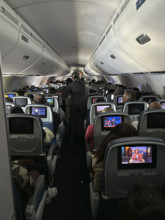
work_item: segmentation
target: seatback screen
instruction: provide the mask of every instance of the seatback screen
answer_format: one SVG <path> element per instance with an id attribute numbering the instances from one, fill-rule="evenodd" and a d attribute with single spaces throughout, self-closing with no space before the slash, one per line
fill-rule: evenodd
<path id="1" fill-rule="evenodd" d="M 9 97 L 12 98 L 16 96 L 16 94 L 5 94 Z"/>
<path id="2" fill-rule="evenodd" d="M 122 105 L 123 103 L 123 97 L 121 96 L 122 97 L 117 97 L 117 105 Z"/>
<path id="3" fill-rule="evenodd" d="M 15 98 L 15 102 L 14 100 L 15 104 L 16 105 L 22 107 L 26 106 L 27 104 L 27 99 L 25 98 Z"/>
<path id="4" fill-rule="evenodd" d="M 161 108 L 164 109 L 165 109 L 165 102 L 161 102 L 160 105 L 161 103 Z"/>
<path id="5" fill-rule="evenodd" d="M 46 107 L 30 107 L 30 114 L 33 115 L 38 116 L 42 118 L 46 118 L 47 116 L 47 111 Z"/>
<path id="6" fill-rule="evenodd" d="M 144 104 L 129 104 L 128 107 L 128 114 L 131 115 L 139 115 L 143 110 L 144 112 Z"/>
<path id="7" fill-rule="evenodd" d="M 47 98 L 47 104 L 51 106 L 52 108 L 54 105 L 54 99 L 52 98 Z"/>
<path id="8" fill-rule="evenodd" d="M 33 134 L 33 119 L 31 118 L 21 118 L 17 117 L 19 118 L 9 118 L 9 130 L 10 134 Z"/>
<path id="9" fill-rule="evenodd" d="M 130 146 L 123 146 L 119 148 L 118 167 L 122 169 L 122 168 L 126 169 L 133 168 L 143 168 L 148 167 L 148 168 L 152 167 L 156 167 L 156 148 L 155 146 L 147 145 L 140 145 L 134 146 L 136 145 L 132 145 Z"/>
<path id="10" fill-rule="evenodd" d="M 96 114 L 101 113 L 102 113 L 102 111 L 106 108 L 111 107 L 108 105 L 99 105 L 97 106 L 96 107 Z"/>
<path id="11" fill-rule="evenodd" d="M 163 113 L 159 112 L 161 113 L 154 112 L 156 113 L 153 112 L 152 113 L 147 115 L 147 127 L 148 129 L 159 128 L 165 128 L 165 113 L 161 112 Z"/>
<path id="12" fill-rule="evenodd" d="M 110 130 L 118 124 L 122 122 L 123 122 L 123 117 L 121 116 L 103 116 L 102 119 L 102 131 Z"/>

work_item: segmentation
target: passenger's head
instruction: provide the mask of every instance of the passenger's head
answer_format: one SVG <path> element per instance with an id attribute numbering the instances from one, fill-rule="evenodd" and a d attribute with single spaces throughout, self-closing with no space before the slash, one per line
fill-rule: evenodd
<path id="1" fill-rule="evenodd" d="M 123 103 L 125 103 L 129 101 L 135 101 L 136 99 L 136 92 L 131 90 L 125 90 L 124 94 L 123 95 Z"/>
<path id="2" fill-rule="evenodd" d="M 122 87 L 117 87 L 114 92 L 114 95 L 123 95 L 124 93 L 124 88 Z"/>
<path id="3" fill-rule="evenodd" d="M 66 83 L 67 86 L 74 81 L 70 78 L 67 78 Z"/>
<path id="4" fill-rule="evenodd" d="M 80 75 L 79 71 L 74 71 L 72 74 L 72 76 L 73 80 L 77 80 L 80 79 Z"/>
<path id="5" fill-rule="evenodd" d="M 46 104 L 46 100 L 44 95 L 42 94 L 35 94 L 33 101 L 35 104 Z"/>
<path id="6" fill-rule="evenodd" d="M 165 199 L 163 193 L 158 189 L 152 185 L 148 184 L 146 184 L 138 183 L 134 188 L 129 194 L 127 199 L 126 200 L 123 204 L 121 209 L 121 213 L 120 220 L 164 220 L 165 218 Z"/>
<path id="7" fill-rule="evenodd" d="M 9 97 L 5 97 L 5 101 L 8 102 L 13 103 L 13 99 Z"/>
<path id="8" fill-rule="evenodd" d="M 114 112 L 114 111 L 111 107 L 107 107 L 103 109 L 102 112 L 102 113 L 109 112 Z"/>
<path id="9" fill-rule="evenodd" d="M 148 110 L 157 109 L 161 109 L 161 104 L 157 102 L 154 102 L 150 103 L 150 104 L 148 108 Z"/>
<path id="10" fill-rule="evenodd" d="M 124 122 L 120 123 L 113 128 L 105 138 L 102 143 L 99 149 L 96 154 L 97 158 L 97 162 L 101 161 L 105 158 L 104 157 L 105 150 L 109 142 L 112 140 L 120 138 L 125 137 L 137 136 L 138 134 L 138 133 L 134 126 L 130 123 L 129 123 Z"/>
<path id="11" fill-rule="evenodd" d="M 11 114 L 18 113 L 24 113 L 24 112 L 21 107 L 17 106 L 13 106 L 10 111 Z"/>

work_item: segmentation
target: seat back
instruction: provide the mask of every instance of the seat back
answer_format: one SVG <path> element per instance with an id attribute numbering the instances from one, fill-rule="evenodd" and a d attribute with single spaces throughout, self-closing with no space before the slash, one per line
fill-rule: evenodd
<path id="1" fill-rule="evenodd" d="M 116 109 L 124 107 L 123 106 L 122 96 L 123 97 L 122 95 L 116 95 L 118 96 L 114 96 L 113 103 L 115 104 L 116 108 Z"/>
<path id="2" fill-rule="evenodd" d="M 25 110 L 25 106 L 29 104 L 31 104 L 31 99 L 29 97 L 21 96 L 17 96 L 13 97 L 13 100 L 14 104 L 22 108 L 23 110 L 24 112 Z"/>
<path id="3" fill-rule="evenodd" d="M 6 114 L 10 114 L 10 111 L 13 106 L 15 106 L 15 104 L 10 102 L 6 102 L 5 105 L 6 110 Z"/>
<path id="4" fill-rule="evenodd" d="M 147 102 L 139 101 L 132 101 L 130 102 L 126 102 L 123 107 L 123 112 L 129 115 L 130 115 L 131 121 L 134 122 L 132 121 L 137 121 L 140 113 L 143 111 L 146 111 L 148 109 L 149 105 Z"/>
<path id="5" fill-rule="evenodd" d="M 110 102 L 105 102 L 107 103 L 103 102 L 99 102 L 101 103 L 95 103 L 91 105 L 90 112 L 90 124 L 94 124 L 94 122 L 96 115 L 100 114 L 104 108 L 110 107 L 112 108 L 114 112 L 116 112 L 116 108 L 114 104 Z"/>
<path id="6" fill-rule="evenodd" d="M 104 99 L 106 103 L 107 101 L 107 97 L 102 95 L 93 95 L 95 96 L 91 96 L 88 98 L 87 105 L 87 110 L 89 110 L 90 109 L 92 104 L 96 103 L 98 99 Z"/>
<path id="7" fill-rule="evenodd" d="M 130 137 L 117 139 L 110 142 L 109 143 L 106 149 L 104 159 L 104 170 L 103 193 L 104 197 L 113 198 L 125 198 L 130 190 L 132 189 L 137 182 L 152 183 L 160 187 L 164 186 L 165 176 L 165 172 L 164 168 L 165 164 L 164 156 L 165 152 L 165 142 L 161 139 L 149 137 L 140 137 Z"/>
<path id="8" fill-rule="evenodd" d="M 138 127 L 139 131 L 139 135 L 144 136 L 149 136 L 163 138 L 161 139 L 165 140 L 165 110 L 161 109 L 150 110 L 142 113 L 142 116 L 141 114 Z"/>
<path id="9" fill-rule="evenodd" d="M 149 103 L 150 104 L 152 102 L 158 101 L 159 99 L 157 96 L 153 95 L 148 95 L 140 97 L 139 101 L 144 101 Z"/>
<path id="10" fill-rule="evenodd" d="M 53 114 L 51 107 L 47 105 L 41 104 L 30 104 L 25 107 L 25 112 L 26 114 L 30 114 L 35 116 L 39 116 L 41 119 L 43 123 L 44 128 L 45 127 L 48 127 L 53 133 L 54 131 Z"/>
<path id="11" fill-rule="evenodd" d="M 11 155 L 33 155 L 31 156 L 43 154 L 42 153 L 44 152 L 43 145 L 43 137 L 42 124 L 41 119 L 35 116 L 23 114 L 11 114 L 7 116 L 8 128 L 8 138 L 9 146 L 11 153 Z"/>
<path id="12" fill-rule="evenodd" d="M 131 123 L 131 121 L 129 115 L 124 113 L 113 112 L 111 113 L 102 113 L 99 115 L 97 115 L 95 120 L 94 127 L 94 148 L 100 147 L 101 144 L 106 136 L 113 128 L 114 127 L 118 124 L 122 122 L 126 122 Z"/>

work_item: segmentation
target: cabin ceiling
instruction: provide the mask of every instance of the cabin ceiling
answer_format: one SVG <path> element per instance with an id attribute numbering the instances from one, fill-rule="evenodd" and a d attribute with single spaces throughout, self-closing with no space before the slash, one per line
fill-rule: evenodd
<path id="1" fill-rule="evenodd" d="M 30 25 L 51 48 L 71 67 L 76 66 L 84 66 L 87 64 L 103 34 L 110 22 L 116 11 L 122 2 L 122 0 L 54 0 L 50 1 L 46 0 L 28 0 L 24 1 L 20 0 L 4 0 L 10 6 Z"/>

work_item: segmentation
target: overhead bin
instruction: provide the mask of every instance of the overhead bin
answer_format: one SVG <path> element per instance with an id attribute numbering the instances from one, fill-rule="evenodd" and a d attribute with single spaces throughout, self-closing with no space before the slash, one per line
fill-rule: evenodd
<path id="1" fill-rule="evenodd" d="M 113 27 L 108 34 L 109 35 L 104 36 L 104 39 L 99 46 L 92 58 L 90 62 L 90 66 L 92 62 L 92 65 L 98 66 L 104 71 L 111 74 L 131 73 L 134 72 L 148 72 L 149 70 L 144 65 L 140 64 L 120 48 L 116 42 L 115 37 L 113 33 Z"/>
<path id="2" fill-rule="evenodd" d="M 0 48 L 2 56 L 3 72 L 7 74 L 13 74 L 36 75 L 42 75 L 59 74 L 69 72 L 69 68 L 67 64 L 42 40 L 26 22 L 22 20 L 22 18 L 17 15 L 7 4 L 0 0 L 0 23 L 1 27 L 0 36 Z"/>
<path id="3" fill-rule="evenodd" d="M 1 3 L 3 1 L 0 1 L 0 47 L 1 56 L 2 58 L 6 56 L 15 46 L 18 40 L 19 36 L 19 32 L 18 19 L 15 13 L 14 13 L 6 4 L 4 8 L 2 4 Z"/>
<path id="4" fill-rule="evenodd" d="M 161 0 L 151 0 L 149 1 L 130 1 L 125 9 L 118 19 L 113 28 L 114 33 L 114 37 L 117 43 L 124 52 L 125 52 L 140 64 L 145 64 L 146 68 L 150 69 L 150 71 L 165 71 L 165 64 L 164 60 L 165 54 L 165 45 L 164 40 L 165 32 L 164 25 L 165 15 L 164 11 L 165 7 L 165 1 Z M 144 3 L 139 6 L 141 7 L 137 7 L 137 2 Z M 150 39 L 148 42 L 145 38 L 147 35 Z M 141 44 L 137 41 L 141 36 Z"/>

